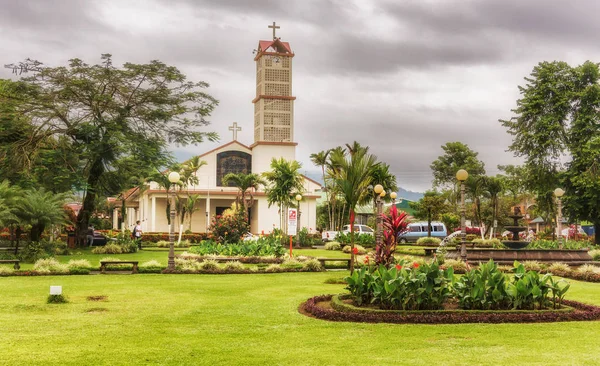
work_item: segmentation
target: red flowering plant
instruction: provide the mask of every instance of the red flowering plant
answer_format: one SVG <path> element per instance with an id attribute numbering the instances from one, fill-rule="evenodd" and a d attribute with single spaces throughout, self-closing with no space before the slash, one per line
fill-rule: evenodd
<path id="1" fill-rule="evenodd" d="M 216 241 L 220 243 L 238 243 L 249 230 L 249 226 L 246 215 L 242 211 L 239 211 L 228 214 L 214 216 L 211 225 L 211 234 Z"/>
<path id="2" fill-rule="evenodd" d="M 399 212 L 395 206 L 392 206 L 390 210 L 389 214 L 382 214 L 381 218 L 383 222 L 383 242 L 376 245 L 375 258 L 375 263 L 378 265 L 383 265 L 389 268 L 394 262 L 393 254 L 396 248 L 398 235 L 407 229 L 408 225 L 408 217 L 407 213 L 403 211 Z"/>

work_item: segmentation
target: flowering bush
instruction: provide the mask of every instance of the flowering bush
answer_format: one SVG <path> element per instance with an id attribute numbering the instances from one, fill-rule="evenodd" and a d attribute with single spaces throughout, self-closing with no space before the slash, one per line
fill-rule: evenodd
<path id="1" fill-rule="evenodd" d="M 366 249 L 360 245 L 355 245 L 354 249 L 355 249 L 354 255 L 362 255 L 366 253 Z M 351 253 L 352 249 L 350 245 L 347 245 L 343 247 L 342 251 L 345 253 Z"/>
<path id="2" fill-rule="evenodd" d="M 231 214 L 218 215 L 214 216 L 211 225 L 211 233 L 214 239 L 220 243 L 238 243 L 249 230 L 249 225 L 247 221 L 247 215 L 242 212 L 236 212 Z"/>

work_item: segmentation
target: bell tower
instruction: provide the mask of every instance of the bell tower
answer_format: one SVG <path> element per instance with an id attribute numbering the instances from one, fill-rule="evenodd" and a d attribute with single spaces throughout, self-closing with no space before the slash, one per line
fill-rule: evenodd
<path id="1" fill-rule="evenodd" d="M 294 102 L 295 98 L 292 94 L 292 60 L 294 55 L 288 42 L 283 42 L 276 35 L 276 30 L 281 28 L 274 23 L 268 27 L 273 29 L 273 40 L 267 41 L 261 40 L 256 51 L 256 55 L 254 59 L 256 63 L 256 95 L 253 101 L 254 105 L 254 144 L 265 142 L 272 143 L 294 143 Z"/>

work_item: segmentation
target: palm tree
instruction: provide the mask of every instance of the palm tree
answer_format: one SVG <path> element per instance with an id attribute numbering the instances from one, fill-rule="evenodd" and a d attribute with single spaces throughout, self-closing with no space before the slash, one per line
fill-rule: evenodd
<path id="1" fill-rule="evenodd" d="M 503 184 L 501 179 L 494 177 L 488 177 L 486 180 L 485 188 L 488 193 L 490 197 L 492 208 L 492 221 L 489 239 L 492 239 L 494 232 L 494 222 L 496 221 L 498 206 L 498 202 L 499 196 L 504 190 Z"/>
<path id="2" fill-rule="evenodd" d="M 245 214 L 249 208 L 253 207 L 254 201 L 253 192 L 257 191 L 261 186 L 265 186 L 267 184 L 265 180 L 261 178 L 258 174 L 248 173 L 250 174 L 238 173 L 229 173 L 223 177 L 223 184 L 227 185 L 231 183 L 239 190 L 236 202 L 239 209 Z"/>
<path id="3" fill-rule="evenodd" d="M 332 225 L 330 208 L 331 208 L 329 197 L 329 189 L 325 173 L 325 168 L 328 162 L 328 157 L 331 150 L 325 150 L 327 151 L 322 151 L 318 153 L 314 153 L 309 156 L 311 160 L 315 166 L 321 167 L 322 171 L 322 176 L 325 194 L 326 199 L 327 209 L 330 224 L 329 229 L 332 230 Z"/>
<path id="4" fill-rule="evenodd" d="M 335 179 L 335 184 L 339 190 L 341 196 L 344 198 L 349 210 L 350 222 L 351 248 L 351 272 L 353 272 L 355 259 L 354 250 L 354 230 L 355 210 L 358 205 L 362 205 L 368 203 L 371 197 L 370 195 L 372 180 L 372 173 L 377 164 L 375 156 L 368 153 L 368 148 L 363 148 L 355 142 L 352 146 L 348 146 L 350 155 L 341 162 L 340 177 Z"/>
<path id="5" fill-rule="evenodd" d="M 386 163 L 381 162 L 375 166 L 371 173 L 372 181 L 372 187 L 380 183 L 383 187 L 383 188 L 386 193 L 384 200 L 387 201 L 391 200 L 389 193 L 398 191 L 398 187 L 396 179 L 396 176 L 392 174 L 389 170 L 390 166 Z M 377 202 L 377 194 L 373 192 L 373 202 L 374 212 L 376 212 Z"/>
<path id="6" fill-rule="evenodd" d="M 31 225 L 30 237 L 31 241 L 39 241 L 42 234 L 47 226 L 63 224 L 67 221 L 66 215 L 63 207 L 70 194 L 65 193 L 57 194 L 51 192 L 47 192 L 43 187 L 42 189 L 26 191 L 28 192 L 16 202 L 16 210 L 15 214 L 25 223 Z"/>
<path id="7" fill-rule="evenodd" d="M 482 197 L 485 191 L 485 186 L 486 176 L 469 176 L 465 182 L 465 187 L 471 196 L 472 199 L 475 206 L 475 215 L 478 223 L 481 228 L 481 201 L 480 197 Z M 483 229 L 481 230 L 482 240 L 484 237 Z"/>
<path id="8" fill-rule="evenodd" d="M 197 203 L 201 195 L 197 194 L 190 194 L 186 202 L 186 209 L 189 219 L 189 226 L 188 228 L 191 232 L 192 228 L 192 223 L 193 213 L 197 211 L 198 211 L 199 207 L 196 206 L 196 201 Z"/>
<path id="9" fill-rule="evenodd" d="M 268 172 L 264 172 L 263 175 L 269 184 L 266 189 L 268 206 L 270 207 L 274 204 L 279 205 L 280 215 L 280 229 L 285 232 L 287 220 L 285 220 L 287 212 L 287 208 L 294 205 L 294 199 L 292 195 L 297 192 L 304 192 L 303 179 L 299 171 L 301 164 L 297 161 L 288 161 L 282 158 L 279 159 L 273 158 L 270 165 L 272 170 Z"/>
<path id="10" fill-rule="evenodd" d="M 345 202 L 339 198 L 339 191 L 335 184 L 331 184 L 330 187 L 329 197 L 331 210 L 330 219 L 330 229 L 335 230 L 342 227 L 345 209 Z M 335 181 L 335 179 L 339 179 L 343 163 L 346 157 L 347 151 L 339 146 L 330 150 L 329 157 L 327 164 L 327 175 L 331 181 Z M 338 204 L 342 202 L 341 215 Z"/>

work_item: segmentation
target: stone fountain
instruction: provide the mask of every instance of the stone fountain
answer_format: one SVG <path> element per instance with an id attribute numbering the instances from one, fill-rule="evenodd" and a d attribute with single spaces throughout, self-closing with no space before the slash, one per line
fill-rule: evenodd
<path id="1" fill-rule="evenodd" d="M 522 249 L 529 245 L 529 241 L 519 240 L 519 233 L 527 230 L 527 227 L 519 226 L 518 221 L 524 217 L 521 212 L 519 207 L 514 207 L 513 215 L 507 216 L 515 221 L 512 226 L 505 226 L 505 230 L 512 232 L 512 240 L 501 241 L 505 246 L 511 249 Z"/>
<path id="2" fill-rule="evenodd" d="M 520 240 L 519 233 L 527 230 L 526 226 L 519 226 L 519 220 L 524 217 L 521 213 L 520 208 L 515 207 L 512 215 L 508 216 L 513 220 L 513 225 L 504 228 L 512 233 L 512 240 L 501 241 L 508 249 L 475 248 L 473 247 L 467 249 L 467 260 L 472 263 L 482 262 L 486 262 L 491 259 L 500 264 L 512 265 L 515 260 L 520 261 L 536 261 L 549 263 L 556 262 L 563 262 L 574 266 L 591 263 L 592 259 L 586 249 L 571 250 L 553 249 L 526 249 L 530 242 L 524 240 Z M 448 252 L 447 258 L 458 259 L 460 258 L 459 250 Z"/>

